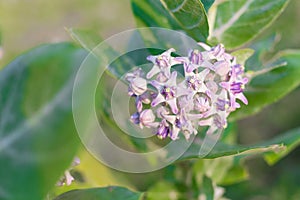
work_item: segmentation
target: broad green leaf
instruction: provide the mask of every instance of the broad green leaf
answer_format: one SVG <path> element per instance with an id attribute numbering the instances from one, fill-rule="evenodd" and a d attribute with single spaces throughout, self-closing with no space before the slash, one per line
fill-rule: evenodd
<path id="1" fill-rule="evenodd" d="M 207 13 L 209 9 L 215 1 L 216 0 L 201 0 L 202 3 L 206 11 Z"/>
<path id="2" fill-rule="evenodd" d="M 220 42 L 224 44 L 228 49 L 233 49 L 241 46 L 255 38 L 259 34 L 269 26 L 282 13 L 286 6 L 289 0 L 278 0 L 274 1 L 268 0 L 227 0 L 217 6 L 217 12 L 214 29 L 210 36 L 212 39 L 215 38 Z"/>
<path id="3" fill-rule="evenodd" d="M 240 49 L 236 51 L 232 52 L 232 55 L 236 57 L 237 61 L 238 64 L 245 65 L 246 61 L 253 55 L 254 51 L 255 50 L 248 48 L 244 48 L 246 49 Z"/>
<path id="4" fill-rule="evenodd" d="M 272 62 L 275 66 L 278 62 L 279 67 L 269 69 L 258 75 L 254 77 L 246 87 L 245 95 L 248 99 L 250 105 L 242 105 L 240 109 L 231 114 L 230 118 L 233 120 L 239 119 L 256 113 L 266 106 L 279 100 L 300 85 L 300 50 L 287 50 L 279 53 L 273 60 L 276 61 Z M 286 63 L 286 66 L 280 66 L 280 63 Z"/>
<path id="5" fill-rule="evenodd" d="M 280 135 L 276 138 L 275 139 L 270 141 L 270 143 L 280 143 L 286 146 L 286 147 L 283 151 L 277 152 L 269 152 L 265 153 L 264 157 L 268 164 L 272 165 L 276 163 L 278 161 L 285 156 L 299 145 L 300 145 L 300 128 L 299 128 L 288 131 L 287 133 Z"/>
<path id="6" fill-rule="evenodd" d="M 74 41 L 76 42 L 84 48 L 89 51 L 91 51 L 98 45 L 102 42 L 102 38 L 96 33 L 92 31 L 85 30 L 81 30 L 70 28 L 71 29 L 67 29 L 67 31 Z"/>
<path id="7" fill-rule="evenodd" d="M 278 141 L 275 137 L 274 142 L 270 142 L 268 141 L 256 144 L 250 145 L 249 145 L 228 144 L 221 141 L 218 141 L 211 151 L 206 155 L 199 155 L 199 151 L 202 144 L 201 140 L 200 139 L 196 137 L 192 144 L 189 148 L 182 156 L 179 160 L 182 160 L 194 158 L 201 158 L 208 159 L 217 158 L 225 156 L 234 156 L 238 155 L 245 156 L 255 154 L 266 153 L 264 152 L 274 151 L 278 152 L 284 150 L 285 148 L 284 143 L 289 140 L 289 136 L 288 135 L 284 135 L 283 137 L 282 135 Z"/>
<path id="8" fill-rule="evenodd" d="M 197 41 L 206 41 L 208 34 L 208 23 L 207 19 L 206 12 L 203 5 L 200 0 L 191 0 L 187 1 L 183 0 L 176 0 L 178 1 L 168 0 L 157 1 L 147 0 L 143 1 L 137 0 L 132 0 L 132 7 L 138 26 L 155 27 L 169 28 L 170 29 L 183 31 L 193 38 Z M 206 4 L 207 6 L 210 4 Z"/>
<path id="9" fill-rule="evenodd" d="M 226 144 L 220 141 L 216 144 L 211 152 L 207 155 L 200 158 L 208 158 L 208 159 L 221 157 L 224 156 L 231 156 L 238 155 L 243 157 L 248 155 L 264 153 L 266 156 L 266 160 L 271 164 L 275 163 L 278 160 L 289 152 L 299 144 L 300 138 L 300 132 L 299 128 L 288 132 L 288 133 L 280 135 L 268 141 L 256 144 L 244 146 L 240 145 L 234 145 Z M 200 141 L 195 141 L 188 150 L 180 159 L 199 158 L 199 152 L 201 145 Z"/>
<path id="10" fill-rule="evenodd" d="M 44 45 L 34 49 L 18 57 L 0 72 L 0 174 L 0 199 L 8 199 L 21 200 L 26 199 L 35 200 L 39 200 L 44 198 L 49 190 L 53 187 L 59 178 L 69 166 L 76 152 L 79 141 L 77 137 L 72 115 L 71 98 L 73 84 L 76 73 L 87 52 L 68 43 L 60 43 L 62 44 Z"/>
<path id="11" fill-rule="evenodd" d="M 77 190 L 73 190 L 65 193 L 55 198 L 55 200 L 106 200 L 141 200 L 143 196 L 143 193 L 133 192 L 125 188 L 121 187 L 111 186 L 112 187 L 98 188 L 94 188 Z"/>
<path id="12" fill-rule="evenodd" d="M 174 27 L 179 28 L 177 23 L 176 21 L 164 7 L 161 3 L 160 1 L 146 0 L 142 1 L 136 0 L 131 0 L 131 4 L 134 15 L 138 26 L 141 27 L 160 27 L 172 29 L 170 28 L 176 28 Z"/>
<path id="13" fill-rule="evenodd" d="M 250 70 L 255 71 L 262 70 L 273 66 L 267 65 L 269 59 L 273 57 L 275 52 L 274 51 L 277 44 L 280 40 L 281 38 L 282 37 L 278 34 L 275 33 L 271 35 L 250 45 L 255 50 L 254 54 L 246 61 L 245 66 L 245 70 L 248 71 Z"/>

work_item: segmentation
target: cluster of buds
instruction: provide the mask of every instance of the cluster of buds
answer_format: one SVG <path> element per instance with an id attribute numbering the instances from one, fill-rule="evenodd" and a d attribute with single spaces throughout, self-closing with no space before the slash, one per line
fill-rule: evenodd
<path id="1" fill-rule="evenodd" d="M 198 44 L 205 50 L 201 51 L 197 49 L 190 50 L 187 57 L 175 57 L 171 55 L 175 50 L 171 48 L 159 55 L 153 56 L 149 56 L 146 58 L 154 64 L 152 68 L 147 74 L 140 68 L 126 74 L 126 79 L 129 83 L 128 94 L 135 99 L 136 111 L 131 117 L 131 121 L 141 127 L 153 128 L 157 136 L 162 139 L 168 137 L 174 140 L 179 139 L 179 133 L 182 133 L 187 140 L 191 134 L 197 134 L 197 130 L 198 126 L 209 126 L 206 134 L 212 134 L 218 129 L 224 129 L 227 125 L 227 116 L 241 106 L 237 101 L 240 101 L 247 105 L 249 103 L 243 93 L 245 85 L 248 81 L 244 73 L 244 66 L 237 63 L 235 57 L 225 52 L 225 47 L 221 44 L 214 47 L 210 47 L 202 43 Z M 183 65 L 184 73 L 181 80 L 176 70 L 171 68 L 175 65 Z"/>

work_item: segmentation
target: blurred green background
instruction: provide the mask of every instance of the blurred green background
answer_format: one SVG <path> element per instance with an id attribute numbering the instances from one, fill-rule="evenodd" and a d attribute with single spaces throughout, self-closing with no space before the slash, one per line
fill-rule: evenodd
<path id="1" fill-rule="evenodd" d="M 121 31 L 135 27 L 135 23 L 131 11 L 129 0 L 67 0 L 63 1 L 59 0 L 0 0 L 0 21 L 1 43 L 4 50 L 4 56 L 0 63 L 0 69 L 21 53 L 42 43 L 50 43 L 71 40 L 65 28 L 79 28 L 96 30 L 104 39 Z M 274 166 L 269 166 L 260 158 L 254 157 L 250 159 L 246 163 L 250 173 L 250 180 L 231 186 L 226 187 L 226 196 L 233 199 L 300 199 L 300 148 L 298 148 Z M 260 113 L 246 119 L 240 120 L 238 126 L 239 142 L 243 144 L 250 144 L 271 138 L 292 128 L 300 127 L 300 111 L 299 107 L 300 93 L 300 87 L 280 101 L 265 109 Z M 277 45 L 275 51 L 288 48 L 300 48 L 300 38 L 298 30 L 300 29 L 300 0 L 292 0 L 287 8 L 277 21 L 262 35 L 257 40 L 276 32 L 281 35 L 281 39 Z M 125 184 L 126 181 L 106 173 L 108 169 L 102 166 L 84 151 L 82 149 L 80 155 L 82 163 L 79 169 L 86 171 L 85 177 L 93 177 L 97 185 Z"/>

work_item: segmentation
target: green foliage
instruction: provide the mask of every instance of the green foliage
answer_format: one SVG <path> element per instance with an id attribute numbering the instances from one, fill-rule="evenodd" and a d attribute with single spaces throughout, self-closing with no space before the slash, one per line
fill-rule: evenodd
<path id="1" fill-rule="evenodd" d="M 236 51 L 234 51 L 231 55 L 235 56 L 237 61 L 236 62 L 242 65 L 245 65 L 246 61 L 253 55 L 254 51 L 255 50 L 248 48 L 244 48 L 246 49 L 240 49 Z"/>
<path id="2" fill-rule="evenodd" d="M 221 141 L 216 144 L 212 151 L 203 157 L 208 159 L 217 158 L 225 156 L 236 156 L 234 155 L 244 156 L 253 154 L 257 154 L 266 153 L 266 160 L 271 164 L 273 164 L 292 149 L 299 144 L 300 137 L 299 132 L 299 128 L 292 131 L 281 135 L 276 137 L 271 140 L 256 144 L 252 145 L 244 146 L 233 144 L 227 144 Z M 199 157 L 199 146 L 199 142 L 195 141 L 180 159 L 196 158 Z"/>
<path id="3" fill-rule="evenodd" d="M 119 187 L 108 187 L 104 188 L 95 188 L 76 190 L 72 190 L 61 195 L 55 198 L 55 200 L 99 200 L 97 199 L 106 200 L 141 200 L 143 196 L 143 193 L 133 192 L 125 188 Z"/>
<path id="4" fill-rule="evenodd" d="M 230 139 L 230 145 L 226 141 L 226 136 L 232 135 L 232 131 L 226 132 L 225 141 L 219 141 L 210 153 L 200 158 L 208 158 L 213 160 L 204 162 L 205 168 L 199 169 L 199 171 L 211 171 L 211 173 L 202 176 L 206 183 L 204 188 L 206 196 L 214 196 L 208 186 L 211 181 L 218 184 L 223 184 L 227 185 L 245 180 L 248 176 L 247 170 L 243 167 L 242 160 L 232 156 L 237 156 L 242 158 L 249 155 L 258 154 L 265 154 L 265 159 L 271 164 L 276 161 L 298 145 L 299 137 L 298 133 L 293 132 L 289 134 L 280 136 L 272 140 L 257 144 L 245 146 L 237 145 L 234 139 Z M 250 104 L 245 106 L 234 114 L 231 119 L 232 120 L 250 115 L 258 111 L 267 105 L 286 95 L 293 89 L 299 85 L 298 78 L 299 74 L 297 66 L 299 51 L 286 51 L 281 53 L 269 62 L 268 66 L 276 66 L 272 67 L 263 68 L 259 71 L 248 74 L 252 79 L 250 83 L 249 90 L 246 91 L 246 95 L 249 99 Z M 182 196 L 182 193 L 176 193 L 176 187 L 170 183 L 161 182 L 151 189 L 147 195 L 149 199 L 154 198 L 158 196 L 163 199 L 169 198 L 169 195 Z M 199 158 L 200 143 L 197 138 L 188 150 L 179 160 L 184 160 L 194 158 Z M 251 49 L 241 49 L 231 53 L 237 57 L 237 62 L 242 64 L 246 63 L 246 68 L 249 68 L 246 61 L 255 52 Z M 84 48 L 91 49 L 88 40 L 87 43 L 80 33 L 73 33 Z M 108 113 L 106 117 L 111 127 L 116 127 L 115 122 L 111 121 Z M 256 99 L 258 93 L 265 97 Z M 145 143 L 141 146 L 145 151 Z M 140 143 L 136 143 L 139 150 Z M 205 180 L 204 176 L 211 177 Z M 281 63 L 287 63 L 284 67 Z M 261 65 L 258 58 L 257 63 Z M 288 82 L 293 84 L 285 84 Z"/>
<path id="5" fill-rule="evenodd" d="M 268 164 L 272 165 L 279 161 L 279 160 L 285 156 L 298 146 L 300 143 L 300 128 L 296 128 L 296 129 L 291 130 L 286 133 L 279 136 L 269 141 L 269 143 L 282 143 L 286 148 L 282 151 L 276 152 L 266 152 L 264 155 L 264 157 Z"/>
<path id="6" fill-rule="evenodd" d="M 282 151 L 286 148 L 282 146 L 280 141 L 278 141 L 279 139 L 275 140 L 271 143 L 268 141 L 260 144 L 256 144 L 247 146 L 243 145 L 238 145 L 236 140 L 237 134 L 236 125 L 233 123 L 229 123 L 229 126 L 224 131 L 221 138 L 216 144 L 211 152 L 206 155 L 201 155 L 200 152 L 201 142 L 200 138 L 196 138 L 192 144 L 189 148 L 183 155 L 179 160 L 184 160 L 194 158 L 198 158 L 211 159 L 216 160 L 214 165 L 220 162 L 224 156 L 229 157 L 229 160 L 224 162 L 231 163 L 228 167 L 235 167 L 240 168 L 240 162 L 234 161 L 238 165 L 233 166 L 231 165 L 233 162 L 230 157 L 233 156 L 246 156 L 265 152 Z M 283 141 L 288 141 L 290 136 L 280 137 Z M 212 170 L 210 163 L 207 168 L 203 168 L 202 171 Z M 220 166 L 224 168 L 224 164 L 222 161 Z M 220 172 L 220 168 L 216 170 Z M 233 169 L 233 173 L 235 173 L 235 169 Z M 212 162 L 214 161 L 209 161 Z"/>
<path id="7" fill-rule="evenodd" d="M 233 49 L 241 46 L 250 41 L 254 38 L 264 30 L 282 13 L 288 2 L 288 0 L 278 0 L 274 1 L 264 0 L 231 0 L 229 1 L 225 1 L 219 5 L 218 4 L 214 27 L 214 29 L 210 37 L 218 40 L 216 41 L 223 43 L 227 49 Z"/>
<path id="8" fill-rule="evenodd" d="M 143 1 L 137 0 L 132 0 L 132 7 L 138 26 L 142 27 L 146 26 L 151 27 L 159 27 L 166 28 L 183 31 L 193 38 L 197 41 L 206 41 L 209 32 L 208 23 L 205 10 L 203 5 L 200 0 L 191 0 L 187 1 L 181 0 L 175 0 L 177 1 L 169 0 L 155 1 L 147 0 Z M 209 3 L 206 3 L 206 7 L 209 7 Z"/>
<path id="9" fill-rule="evenodd" d="M 190 147 L 183 155 L 180 159 L 181 160 L 193 158 L 205 158 L 210 159 L 217 158 L 225 156 L 244 155 L 248 155 L 262 153 L 268 151 L 280 151 L 284 149 L 284 146 L 276 144 L 277 143 L 271 144 L 268 142 L 265 143 L 246 146 L 236 145 L 231 145 L 220 142 L 217 142 L 217 143 L 214 147 L 211 152 L 210 152 L 206 155 L 201 155 L 199 152 L 201 145 L 202 144 L 196 141 Z"/>
<path id="10" fill-rule="evenodd" d="M 209 9 L 211 6 L 212 6 L 215 1 L 216 0 L 201 0 L 202 4 L 203 4 L 206 11 L 207 13 Z"/>
<path id="11" fill-rule="evenodd" d="M 80 64 L 86 55 L 86 51 L 67 43 L 60 44 L 44 45 L 28 52 L 18 57 L 1 71 L 0 76 L 0 112 L 1 110 L 0 130 L 0 199 L 23 199 L 39 200 L 46 196 L 47 192 L 53 187 L 66 168 L 70 165 L 79 144 L 72 116 L 71 95 L 75 75 Z"/>
<path id="12" fill-rule="evenodd" d="M 0 199 L 7 200 L 29 199 L 34 200 L 43 199 L 70 165 L 79 145 L 72 114 L 72 89 L 77 70 L 87 54 L 103 41 L 100 36 L 92 31 L 68 29 L 70 35 L 83 49 L 68 43 L 44 45 L 29 51 L 18 57 L 0 72 Z M 300 85 L 300 50 L 283 50 L 273 57 L 272 52 L 277 37 L 273 36 L 252 45 L 250 50 L 247 45 L 274 22 L 283 11 L 290 0 L 229 0 L 221 1 L 205 0 L 130 0 L 135 19 L 139 27 L 161 27 L 180 31 L 185 33 L 197 41 L 216 43 L 223 43 L 228 50 L 235 50 L 232 54 L 237 58 L 237 62 L 245 66 L 249 80 L 245 93 L 250 105 L 244 105 L 230 116 L 230 120 L 234 121 L 254 114 L 285 96 Z M 219 199 L 225 191 L 218 186 L 230 185 L 247 179 L 249 175 L 243 163 L 250 155 L 261 154 L 269 165 L 273 165 L 294 149 L 300 144 L 300 128 L 296 128 L 267 141 L 249 145 L 237 145 L 237 133 L 235 121 L 224 132 L 221 138 L 208 154 L 199 154 L 202 141 L 201 134 L 198 134 L 190 147 L 173 166 L 160 170 L 161 180 L 148 179 L 155 183 L 146 183 L 147 187 L 151 185 L 145 193 L 131 191 L 121 187 L 93 188 L 69 191 L 55 198 L 55 200 L 82 199 L 120 199 L 124 200 L 159 199 Z M 111 95 L 106 92 L 113 90 L 116 79 L 112 80 L 105 74 L 99 82 L 95 98 L 97 114 L 105 130 L 110 133 L 110 139 L 127 150 L 146 152 L 165 145 L 165 141 L 149 140 L 130 137 L 124 134 L 112 117 L 111 106 Z M 146 49 L 142 51 L 131 52 L 115 60 L 106 71 L 115 78 L 119 78 L 133 66 L 145 63 L 146 56 L 157 49 Z M 103 43 L 106 51 L 93 51 L 105 61 L 119 53 L 108 44 Z M 164 43 L 154 32 L 151 39 L 141 33 L 131 37 L 132 41 Z M 140 61 L 133 61 L 135 57 L 140 57 Z M 178 46 L 183 41 L 178 40 Z M 169 47 L 167 43 L 162 45 Z"/>
<path id="13" fill-rule="evenodd" d="M 251 46 L 255 51 L 253 55 L 246 61 L 245 65 L 246 71 L 257 71 L 268 68 L 273 67 L 273 66 L 268 65 L 268 61 L 273 57 L 275 52 L 274 51 L 275 47 L 280 40 L 280 38 L 281 38 L 279 34 L 273 34 L 252 44 L 251 45 Z"/>

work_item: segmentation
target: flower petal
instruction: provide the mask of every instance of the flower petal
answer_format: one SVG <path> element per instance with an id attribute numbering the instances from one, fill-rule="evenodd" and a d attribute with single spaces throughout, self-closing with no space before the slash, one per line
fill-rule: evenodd
<path id="1" fill-rule="evenodd" d="M 154 65 L 151 70 L 147 73 L 146 78 L 149 79 L 153 77 L 155 75 L 160 72 L 160 68 L 156 65 Z"/>
<path id="2" fill-rule="evenodd" d="M 179 113 L 178 112 L 178 110 L 176 98 L 174 98 L 167 101 L 167 102 L 171 108 L 172 112 L 175 114 Z"/>
<path id="3" fill-rule="evenodd" d="M 245 105 L 248 105 L 248 101 L 246 97 L 245 97 L 243 93 L 238 93 L 237 95 L 236 93 L 236 98 L 241 100 Z"/>
<path id="4" fill-rule="evenodd" d="M 159 93 L 156 98 L 152 101 L 151 106 L 154 107 L 163 102 L 165 102 L 165 98 Z"/>

